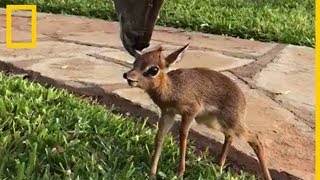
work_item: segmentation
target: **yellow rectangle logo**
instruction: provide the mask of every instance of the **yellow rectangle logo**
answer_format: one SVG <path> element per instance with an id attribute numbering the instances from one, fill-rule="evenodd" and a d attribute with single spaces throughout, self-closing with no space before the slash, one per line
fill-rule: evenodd
<path id="1" fill-rule="evenodd" d="M 36 18 L 36 5 L 7 5 L 6 8 L 6 44 L 7 48 L 36 48 L 36 27 L 37 23 Z M 31 10 L 31 34 L 32 34 L 31 38 L 31 42 L 16 43 L 12 42 L 12 11 L 15 10 Z"/>

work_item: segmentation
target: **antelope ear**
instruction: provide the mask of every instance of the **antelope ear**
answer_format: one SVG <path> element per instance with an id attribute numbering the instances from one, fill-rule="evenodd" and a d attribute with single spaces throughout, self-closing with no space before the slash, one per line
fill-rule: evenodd
<path id="1" fill-rule="evenodd" d="M 141 54 L 144 54 L 150 52 L 162 52 L 163 50 L 162 46 L 159 44 L 160 45 L 150 46 L 146 48 L 141 51 Z"/>
<path id="2" fill-rule="evenodd" d="M 167 68 L 168 67 L 174 63 L 175 63 L 181 60 L 183 57 L 186 50 L 189 46 L 189 42 L 188 44 L 177 50 L 170 54 L 165 58 L 166 64 Z"/>

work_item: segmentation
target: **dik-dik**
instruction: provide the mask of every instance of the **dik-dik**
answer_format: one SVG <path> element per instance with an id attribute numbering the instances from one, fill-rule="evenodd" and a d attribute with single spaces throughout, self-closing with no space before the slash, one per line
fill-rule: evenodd
<path id="1" fill-rule="evenodd" d="M 263 146 L 257 135 L 250 132 L 246 129 L 242 122 L 245 115 L 246 103 L 244 95 L 238 86 L 230 79 L 226 76 L 218 72 L 204 68 L 180 69 L 168 71 L 170 65 L 180 60 L 188 46 L 187 45 L 164 57 L 161 46 L 136 53 L 133 69 L 123 75 L 130 86 L 138 87 L 146 91 L 155 103 L 161 110 L 161 117 L 159 121 L 159 128 L 156 136 L 155 145 L 155 150 L 153 155 L 150 176 L 154 178 L 157 171 L 157 167 L 165 136 L 173 125 L 175 115 L 179 113 L 182 117 L 180 131 L 180 159 L 177 176 L 182 178 L 185 170 L 185 159 L 188 133 L 193 120 L 200 124 L 203 124 L 209 128 L 214 129 L 218 126 L 225 136 L 222 153 L 218 162 L 221 167 L 224 166 L 229 149 L 234 137 L 238 137 L 245 138 L 256 154 L 260 162 L 265 179 L 271 179 L 264 157 L 264 151 Z"/>

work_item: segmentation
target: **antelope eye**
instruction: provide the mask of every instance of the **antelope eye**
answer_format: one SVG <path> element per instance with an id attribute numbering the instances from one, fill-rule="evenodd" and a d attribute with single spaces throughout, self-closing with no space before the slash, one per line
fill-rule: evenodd
<path id="1" fill-rule="evenodd" d="M 157 75 L 159 71 L 159 67 L 155 66 L 153 66 L 149 68 L 144 74 L 146 76 L 150 75 L 151 76 L 156 76 Z"/>

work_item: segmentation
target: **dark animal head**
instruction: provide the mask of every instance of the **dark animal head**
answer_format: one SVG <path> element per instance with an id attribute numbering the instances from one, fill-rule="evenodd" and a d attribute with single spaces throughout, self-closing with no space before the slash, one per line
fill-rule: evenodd
<path id="1" fill-rule="evenodd" d="M 164 0 L 113 0 L 114 2 L 121 28 L 121 39 L 124 47 L 132 56 L 136 56 L 136 50 L 140 51 L 145 48 L 149 46 L 150 41 L 156 20 L 158 16 L 159 12 Z"/>

